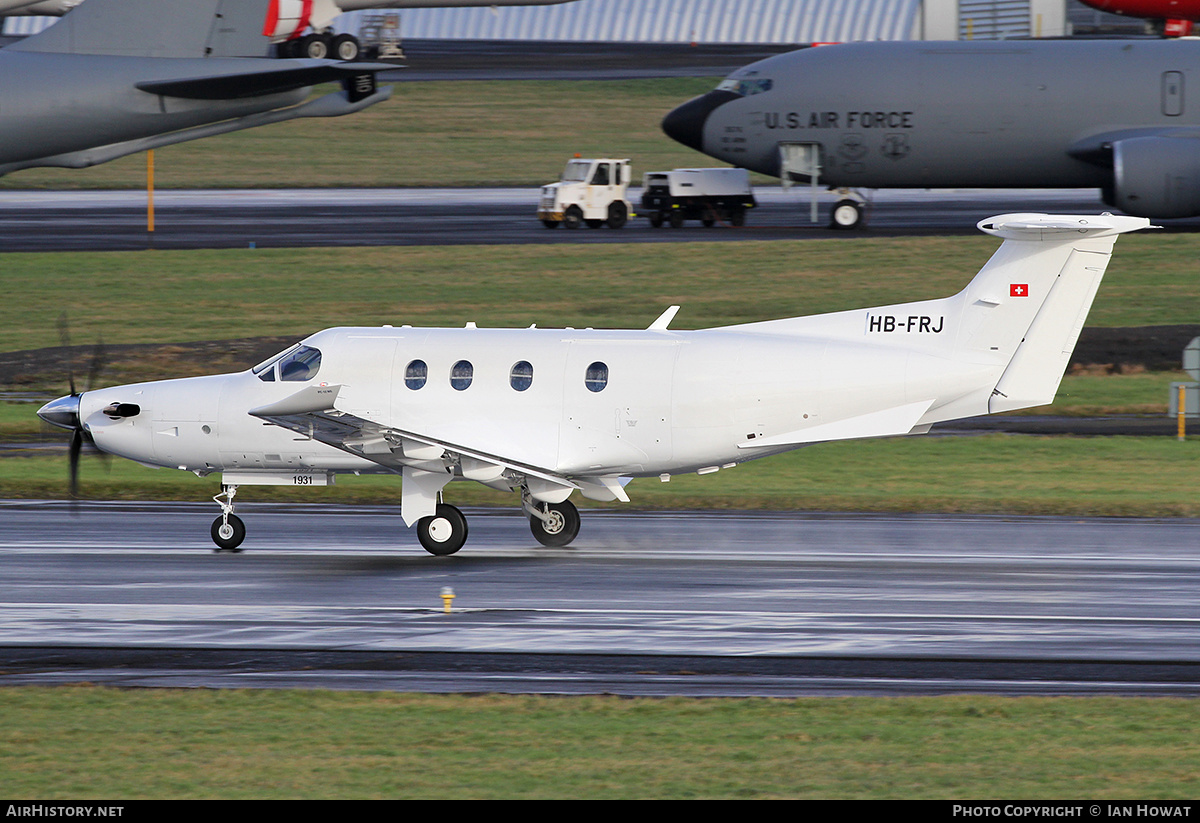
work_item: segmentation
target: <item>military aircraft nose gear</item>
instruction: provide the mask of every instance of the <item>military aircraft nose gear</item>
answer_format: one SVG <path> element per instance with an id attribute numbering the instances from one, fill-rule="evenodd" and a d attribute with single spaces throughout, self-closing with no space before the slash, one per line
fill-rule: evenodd
<path id="1" fill-rule="evenodd" d="M 864 228 L 865 223 L 866 201 L 859 193 L 846 189 L 839 189 L 838 194 L 842 197 L 834 204 L 831 214 L 830 228 L 841 230 L 852 230 Z"/>
<path id="2" fill-rule="evenodd" d="M 544 503 L 540 506 L 528 507 L 531 530 L 534 536 L 541 544 L 551 547 L 563 547 L 569 545 L 579 533 L 581 521 L 577 508 L 568 500 L 557 504 Z"/>
<path id="3" fill-rule="evenodd" d="M 420 519 L 417 524 L 417 532 L 420 543 L 430 553 L 437 556 L 446 556 L 456 553 L 465 544 L 468 532 L 467 520 L 459 509 L 447 504 L 441 503 L 437 505 L 435 514 Z"/>
<path id="4" fill-rule="evenodd" d="M 233 513 L 233 499 L 236 494 L 237 485 L 222 486 L 222 492 L 212 499 L 221 506 L 222 514 L 213 521 L 210 532 L 212 539 L 217 547 L 214 551 L 219 553 L 224 552 L 239 553 L 243 550 L 239 548 L 246 535 L 246 529 L 242 520 Z"/>

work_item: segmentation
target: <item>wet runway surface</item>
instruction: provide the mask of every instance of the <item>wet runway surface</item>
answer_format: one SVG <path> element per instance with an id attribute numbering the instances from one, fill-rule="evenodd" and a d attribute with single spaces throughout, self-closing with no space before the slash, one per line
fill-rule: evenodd
<path id="1" fill-rule="evenodd" d="M 433 690 L 718 694 L 935 693 L 947 692 L 1200 694 L 1200 521 L 861 515 L 585 512 L 582 535 L 569 550 L 538 548 L 516 511 L 468 510 L 472 535 L 460 555 L 440 559 L 424 554 L 391 508 L 307 506 L 240 506 L 250 532 L 242 555 L 213 555 L 207 533 L 214 505 L 91 503 L 2 503 L 0 606 L 0 683 L 94 680 L 145 685 L 239 685 Z M 443 613 L 442 588 L 454 590 L 453 612 Z"/>

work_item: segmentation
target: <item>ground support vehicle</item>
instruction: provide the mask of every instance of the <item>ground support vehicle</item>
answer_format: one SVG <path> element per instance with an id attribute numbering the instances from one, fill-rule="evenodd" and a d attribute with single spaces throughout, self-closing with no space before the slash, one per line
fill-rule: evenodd
<path id="1" fill-rule="evenodd" d="M 735 226 L 744 226 L 746 210 L 756 207 L 747 170 L 737 168 L 710 168 L 706 169 L 678 169 L 660 172 L 649 172 L 644 175 L 641 208 L 653 227 L 657 228 L 666 223 L 677 229 L 687 220 L 699 220 L 706 228 L 720 222 Z"/>
<path id="2" fill-rule="evenodd" d="M 560 181 L 542 187 L 537 216 L 546 228 L 553 229 L 561 225 L 570 230 L 585 224 L 590 228 L 599 228 L 604 225 L 614 229 L 622 228 L 633 213 L 632 205 L 627 198 L 627 189 L 631 179 L 630 159 L 597 158 L 585 159 L 576 157 L 568 162 Z"/>

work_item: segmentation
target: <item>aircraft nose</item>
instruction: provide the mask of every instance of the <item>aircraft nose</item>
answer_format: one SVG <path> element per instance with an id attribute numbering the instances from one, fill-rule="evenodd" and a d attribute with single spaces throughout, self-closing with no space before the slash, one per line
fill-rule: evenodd
<path id="1" fill-rule="evenodd" d="M 80 426 L 79 408 L 80 404 L 80 395 L 75 394 L 61 397 L 46 404 L 37 411 L 37 415 L 46 422 L 59 427 L 70 430 L 77 430 Z"/>
<path id="2" fill-rule="evenodd" d="M 721 105 L 739 97 L 736 93 L 722 90 L 715 90 L 703 95 L 692 99 L 668 113 L 662 121 L 662 129 L 671 138 L 689 147 L 703 152 L 703 135 L 706 122 L 710 114 Z"/>

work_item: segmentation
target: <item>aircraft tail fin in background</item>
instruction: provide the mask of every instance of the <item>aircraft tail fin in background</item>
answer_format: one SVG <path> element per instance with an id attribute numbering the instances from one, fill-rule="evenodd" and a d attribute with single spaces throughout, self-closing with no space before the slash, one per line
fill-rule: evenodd
<path id="1" fill-rule="evenodd" d="M 262 32 L 271 0 L 87 0 L 44 31 L 8 47 L 12 50 L 55 53 L 124 56 L 193 58 L 200 57 L 268 57 L 270 41 Z"/>
<path id="2" fill-rule="evenodd" d="M 1030 214 L 1006 214 L 980 221 L 978 228 L 1005 241 L 963 292 L 950 300 L 958 302 L 961 311 L 957 347 L 959 352 L 997 355 L 1008 363 L 992 394 L 988 411 L 992 413 L 1041 405 L 1052 402 L 1111 256 L 1117 235 L 1149 227 L 1148 219 L 1115 215 L 1086 216 Z"/>

